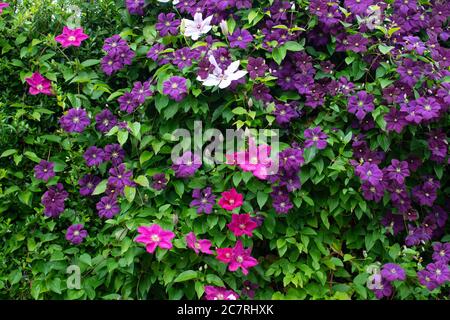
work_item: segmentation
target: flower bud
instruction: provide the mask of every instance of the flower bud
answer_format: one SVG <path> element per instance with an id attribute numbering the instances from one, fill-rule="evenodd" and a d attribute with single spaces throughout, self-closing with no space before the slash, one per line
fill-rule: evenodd
<path id="1" fill-rule="evenodd" d="M 228 26 L 226 21 L 224 20 L 222 20 L 219 24 L 220 27 L 223 34 L 226 36 L 229 34 Z"/>

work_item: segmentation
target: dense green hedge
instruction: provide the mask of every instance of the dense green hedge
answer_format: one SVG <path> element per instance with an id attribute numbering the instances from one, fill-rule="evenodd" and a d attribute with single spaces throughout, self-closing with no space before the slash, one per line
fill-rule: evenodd
<path id="1" fill-rule="evenodd" d="M 366 286 L 368 277 L 386 263 L 395 263 L 407 272 L 405 281 L 392 281 L 393 290 L 382 295 L 396 299 L 431 299 L 448 297 L 450 247 L 441 265 L 448 277 L 429 291 L 416 273 L 437 261 L 431 244 L 450 242 L 446 213 L 449 209 L 448 150 L 450 71 L 442 57 L 449 56 L 446 19 L 432 18 L 440 2 L 420 0 L 417 8 L 400 8 L 400 1 L 381 1 L 382 23 L 373 29 L 350 13 L 357 9 L 348 0 L 324 5 L 337 21 L 328 21 L 314 10 L 322 1 L 251 1 L 195 2 L 203 10 L 203 19 L 212 14 L 226 20 L 228 30 L 249 30 L 250 43 L 239 44 L 242 38 L 226 37 L 217 20 L 212 22 L 212 29 L 196 40 L 184 35 L 178 26 L 175 34 L 160 35 L 157 15 L 174 12 L 177 20 L 194 17 L 170 2 L 147 1 L 143 15 L 130 13 L 122 0 L 75 1 L 25 0 L 11 1 L 0 16 L 0 298 L 31 299 L 196 299 L 204 297 L 205 286 L 224 287 L 245 298 L 261 299 L 374 299 L 375 293 Z M 293 174 L 300 178 L 301 187 L 289 192 L 282 186 L 287 170 L 276 178 L 262 179 L 234 165 L 202 165 L 193 176 L 182 178 L 172 164 L 171 151 L 177 143 L 171 134 L 179 127 L 193 131 L 195 120 L 203 121 L 204 130 L 214 127 L 224 132 L 229 128 L 279 129 L 281 150 L 302 150 L 302 167 Z M 125 152 L 124 164 L 134 179 L 117 199 L 121 211 L 110 220 L 98 216 L 98 204 L 109 190 L 105 186 L 115 164 L 86 165 L 85 151 L 92 146 L 101 148 L 118 142 Z M 196 77 L 203 63 L 212 74 L 206 48 L 216 50 L 220 64 L 240 60 L 239 70 L 250 70 L 251 59 L 261 57 L 267 66 L 259 76 L 247 74 L 227 88 L 210 87 Z M 257 261 L 246 276 L 241 270 L 232 271 L 214 254 L 198 253 L 187 247 L 185 238 L 190 232 L 211 242 L 211 250 L 234 247 L 239 239 Z M 243 205 L 232 212 L 248 213 L 257 224 L 251 236 L 235 236 L 228 226 L 232 214 L 217 203 L 223 192 L 234 188 L 243 196 Z M 108 76 L 104 71 L 109 53 L 102 49 L 105 39 L 120 34 L 134 54 L 131 64 Z M 136 239 L 139 227 L 155 224 L 174 233 L 171 250 L 158 248 L 151 254 Z M 151 81 L 151 95 L 130 114 L 119 107 L 119 99 L 138 82 Z M 44 213 L 43 195 L 60 183 L 68 194 L 63 213 L 50 218 Z M 85 109 L 91 124 L 80 133 L 68 131 L 59 120 L 72 109 Z M 78 46 L 64 48 L 54 38 L 62 33 L 64 26 L 81 27 L 89 37 Z M 210 187 L 216 198 L 211 214 L 198 213 L 192 203 L 194 190 Z M 54 93 L 30 95 L 28 79 L 37 71 L 52 83 Z M 439 103 L 437 114 L 416 122 L 404 119 L 416 106 Z M 168 95 L 163 83 L 175 76 L 186 78 L 187 93 L 179 98 Z M 101 132 L 95 124 L 96 115 L 108 108 L 119 121 L 109 132 Z M 102 180 L 92 196 L 81 196 L 79 181 L 86 174 L 94 174 Z M 194 50 L 192 64 L 180 70 L 172 60 L 172 51 L 183 48 Z M 393 160 L 408 161 L 408 173 L 404 183 L 396 183 L 388 168 Z M 66 239 L 67 229 L 74 224 L 82 224 L 89 235 L 77 246 Z M 43 160 L 54 163 L 55 176 L 46 181 L 35 177 L 35 166 Z M 68 266 L 81 267 L 81 289 L 67 289 Z M 403 10 L 426 17 L 419 27 L 406 28 Z M 406 36 L 419 36 L 425 51 L 407 49 L 401 42 Z M 406 88 L 401 67 L 412 61 L 414 70 L 413 84 Z M 146 54 L 159 42 L 169 48 L 155 61 Z M 405 123 L 399 132 L 390 129 L 394 110 L 402 110 L 398 116 Z M 380 169 L 384 181 L 368 182 L 367 171 Z M 312 140 L 317 126 L 326 134 L 321 145 Z M 294 206 L 286 213 L 280 213 L 280 197 Z M 350 107 L 360 99 L 364 104 L 363 117 Z M 430 27 L 443 26 L 441 38 L 434 40 Z M 420 199 L 429 189 L 437 194 L 431 203 Z M 156 175 L 163 173 L 167 183 L 158 190 Z M 390 195 L 403 188 L 399 196 L 409 207 Z M 355 85 L 346 89 L 343 77 Z M 442 9 L 448 18 L 449 6 L 444 3 Z M 436 143 L 445 150 L 432 151 Z M 261 99 L 263 86 L 269 96 Z M 417 211 L 419 219 L 407 218 Z M 371 197 L 371 186 L 379 196 Z M 422 162 L 416 167 L 413 155 Z M 306 93 L 299 88 L 308 83 Z M 281 190 L 282 197 L 272 192 Z"/>

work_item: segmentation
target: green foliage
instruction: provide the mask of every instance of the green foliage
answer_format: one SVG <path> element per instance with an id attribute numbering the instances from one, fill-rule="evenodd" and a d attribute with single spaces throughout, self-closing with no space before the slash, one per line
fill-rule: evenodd
<path id="1" fill-rule="evenodd" d="M 120 0 L 77 1 L 25 0 L 13 5 L 15 13 L 0 16 L 0 169 L 0 298 L 29 299 L 199 299 L 203 294 L 205 285 L 225 286 L 239 292 L 245 279 L 258 284 L 256 299 L 371 299 L 375 296 L 366 286 L 366 267 L 376 262 L 396 261 L 414 275 L 421 252 L 399 246 L 396 240 L 386 236 L 380 221 L 384 211 L 361 196 L 360 185 L 349 162 L 353 157 L 345 105 L 337 98 L 318 112 L 313 124 L 322 126 L 329 137 L 327 150 L 305 149 L 305 163 L 300 174 L 302 188 L 293 194 L 294 209 L 286 216 L 276 215 L 270 204 L 270 187 L 248 173 L 220 166 L 212 168 L 205 167 L 191 180 L 175 179 L 169 166 L 170 152 L 175 143 L 171 134 L 175 128 L 193 128 L 195 120 L 206 120 L 210 126 L 222 129 L 232 127 L 265 127 L 275 120 L 257 101 L 250 108 L 248 97 L 227 91 L 207 95 L 197 81 L 189 84 L 191 96 L 178 103 L 161 94 L 162 82 L 172 74 L 171 66 L 158 66 L 144 56 L 157 37 L 154 26 L 160 7 L 155 6 L 145 18 L 130 16 Z M 244 239 L 245 247 L 253 247 L 252 255 L 258 258 L 259 263 L 246 278 L 241 272 L 231 273 L 213 256 L 199 256 L 187 248 L 182 236 L 192 231 L 201 238 L 209 238 L 215 247 L 230 247 L 237 239 L 226 230 L 231 215 L 218 208 L 210 215 L 199 215 L 189 205 L 193 189 L 212 185 L 215 195 L 234 186 L 246 197 L 241 212 L 258 212 L 264 219 L 263 225 L 255 231 L 254 237 Z M 78 195 L 78 181 L 87 170 L 82 155 L 87 148 L 96 143 L 120 143 L 127 152 L 127 167 L 133 170 L 136 187 L 125 187 L 125 197 L 120 200 L 121 213 L 113 219 L 105 221 L 98 218 L 94 203 L 106 191 L 106 179 L 96 187 L 92 199 Z M 84 107 L 92 118 L 107 105 L 117 107 L 116 100 L 133 82 L 151 78 L 155 79 L 158 93 L 133 115 L 120 114 L 131 130 L 114 129 L 104 136 L 92 130 L 83 135 L 68 134 L 59 128 L 58 121 L 63 112 L 73 107 Z M 135 51 L 137 62 L 109 79 L 99 68 L 104 38 L 120 33 Z M 134 241 L 137 227 L 155 222 L 175 232 L 174 250 L 158 250 L 152 255 Z M 63 49 L 53 40 L 72 15 L 67 5 L 74 3 L 81 8 L 81 23 L 90 39 L 78 48 Z M 71 196 L 61 217 L 57 219 L 45 217 L 40 200 L 47 187 L 63 182 Z M 56 96 L 27 96 L 25 78 L 38 70 L 55 83 Z M 343 63 L 349 66 L 342 73 L 357 82 L 366 75 L 367 64 L 357 55 L 349 54 Z M 33 168 L 42 158 L 55 162 L 57 175 L 46 184 L 32 176 Z M 400 299 L 425 299 L 431 296 L 427 291 L 413 281 L 403 283 L 396 288 Z M 73 246 L 64 237 L 67 227 L 73 223 L 84 223 L 90 235 L 80 246 Z M 266 55 L 280 65 L 288 52 L 307 50 L 305 43 L 289 41 Z M 401 138 L 384 135 L 367 135 L 371 146 L 387 151 L 405 143 Z M 66 268 L 75 263 L 81 270 L 81 290 L 68 289 Z M 167 190 L 162 192 L 151 189 L 151 176 L 162 171 L 169 180 Z M 283 141 L 302 140 L 299 134 L 312 124 L 296 123 L 294 128 L 283 136 Z M 254 8 L 244 18 L 247 27 L 255 26 L 266 14 Z M 373 113 L 376 125 L 384 131 L 386 124 L 383 118 L 388 109 L 380 104 Z M 422 149 L 424 140 L 411 139 L 410 150 Z M 373 83 L 383 88 L 392 82 L 387 75 Z M 391 47 L 380 44 L 375 50 L 388 55 Z M 377 73 L 382 76 L 391 72 L 383 63 Z M 433 169 L 439 179 L 446 175 L 441 166 Z M 309 53 L 318 58 L 328 53 L 313 52 L 311 47 Z M 271 85 L 274 79 L 268 76 L 261 80 Z M 100 166 L 99 171 L 104 174 L 108 168 Z M 431 297 L 441 297 L 439 289 Z M 408 135 L 414 136 L 414 129 L 408 129 Z M 279 99 L 289 99 L 280 92 Z M 174 46 L 183 46 L 174 40 Z"/>

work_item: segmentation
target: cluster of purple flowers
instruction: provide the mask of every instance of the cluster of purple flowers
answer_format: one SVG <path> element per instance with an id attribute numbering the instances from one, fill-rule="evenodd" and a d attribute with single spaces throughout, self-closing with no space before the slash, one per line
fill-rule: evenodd
<path id="1" fill-rule="evenodd" d="M 428 143 L 428 147 L 431 152 L 431 156 L 430 159 L 439 163 L 443 163 L 448 155 L 448 143 L 447 136 L 444 131 L 438 130 L 429 133 Z M 450 158 L 448 158 L 449 164 L 450 162 Z"/>
<path id="2" fill-rule="evenodd" d="M 420 284 L 424 285 L 427 289 L 431 291 L 444 284 L 450 281 L 450 268 L 449 264 L 450 260 L 450 243 L 440 243 L 438 242 L 433 244 L 433 251 L 434 251 L 432 256 L 433 262 L 428 264 L 425 269 L 418 271 L 417 274 Z"/>
<path id="3" fill-rule="evenodd" d="M 112 166 L 109 170 L 109 176 L 107 181 L 107 185 L 105 193 L 106 195 L 100 199 L 96 206 L 99 216 L 101 217 L 110 219 L 119 213 L 120 209 L 117 197 L 124 194 L 124 189 L 126 185 L 132 187 L 136 185 L 132 180 L 132 172 L 126 170 L 125 164 L 122 163 L 125 157 L 125 152 L 119 144 L 108 144 L 102 149 L 95 146 L 89 147 L 84 154 L 84 156 L 87 166 L 97 166 L 107 161 L 111 161 Z M 80 189 L 80 194 L 84 196 L 90 196 L 102 179 L 98 176 L 91 174 L 85 174 L 78 182 Z"/>
<path id="4" fill-rule="evenodd" d="M 430 210 L 419 225 L 408 225 L 408 233 L 405 239 L 405 244 L 408 246 L 415 246 L 419 245 L 424 244 L 434 238 L 438 238 L 444 233 L 445 225 L 448 219 L 448 213 L 441 207 L 435 204 Z"/>
<path id="5" fill-rule="evenodd" d="M 120 70 L 127 65 L 131 65 L 135 54 L 128 45 L 127 41 L 119 36 L 121 35 L 114 35 L 111 37 L 106 39 L 102 48 L 107 54 L 102 58 L 101 65 L 102 69 L 105 74 L 110 75 Z"/>
<path id="6" fill-rule="evenodd" d="M 372 289 L 375 295 L 378 299 L 382 299 L 384 297 L 390 297 L 393 293 L 393 287 L 391 283 L 394 281 L 404 281 L 406 278 L 406 272 L 402 267 L 397 264 L 392 263 L 388 263 L 383 265 L 380 273 L 376 275 L 378 284 Z"/>
<path id="7" fill-rule="evenodd" d="M 138 81 L 133 84 L 133 89 L 129 92 L 125 92 L 122 96 L 118 98 L 119 106 L 120 110 L 124 111 L 130 114 L 134 112 L 139 106 L 144 104 L 147 98 L 153 95 L 153 91 L 151 88 L 151 81 L 142 82 Z"/>
<path id="8" fill-rule="evenodd" d="M 294 146 L 281 151 L 278 156 L 279 166 L 277 174 L 269 176 L 268 181 L 278 185 L 273 187 L 273 191 L 271 192 L 272 204 L 275 210 L 279 214 L 285 214 L 289 212 L 289 210 L 293 208 L 293 204 L 290 199 L 289 192 L 292 192 L 301 188 L 301 182 L 299 177 L 300 167 L 304 164 L 303 151 L 298 146 Z"/>
<path id="9" fill-rule="evenodd" d="M 60 182 L 55 186 L 49 187 L 42 197 L 41 202 L 44 206 L 44 214 L 49 217 L 58 217 L 65 209 L 65 202 L 69 195 L 67 191 L 65 191 L 64 187 Z"/>
<path id="10" fill-rule="evenodd" d="M 87 166 L 91 167 L 92 166 L 97 166 L 101 164 L 106 161 L 110 161 L 116 166 L 120 164 L 123 160 L 125 156 L 125 152 L 120 146 L 119 144 L 109 144 L 104 147 L 104 149 L 93 146 L 89 147 L 85 152 L 83 156 L 86 162 Z"/>
<path id="11" fill-rule="evenodd" d="M 352 144 L 354 155 L 359 161 L 354 160 L 350 161 L 355 168 L 355 173 L 362 181 L 361 191 L 365 199 L 377 202 L 381 201 L 386 191 L 389 192 L 391 203 L 397 209 L 398 213 L 388 211 L 383 218 L 381 222 L 391 234 L 396 235 L 405 230 L 405 221 L 414 222 L 418 220 L 418 212 L 414 207 L 415 203 L 420 206 L 431 207 L 430 213 L 425 217 L 420 225 L 408 224 L 408 234 L 405 239 L 406 246 L 412 246 L 427 242 L 437 237 L 442 234 L 447 218 L 447 213 L 439 206 L 434 203 L 437 198 L 437 192 L 440 187 L 440 182 L 433 177 L 425 176 L 422 184 L 414 186 L 410 191 L 406 184 L 406 178 L 416 171 L 420 165 L 419 161 L 413 157 L 403 161 L 396 159 L 392 159 L 390 164 L 381 170 L 379 166 L 384 160 L 385 154 L 382 152 L 372 151 L 365 140 L 363 135 L 358 135 Z"/>

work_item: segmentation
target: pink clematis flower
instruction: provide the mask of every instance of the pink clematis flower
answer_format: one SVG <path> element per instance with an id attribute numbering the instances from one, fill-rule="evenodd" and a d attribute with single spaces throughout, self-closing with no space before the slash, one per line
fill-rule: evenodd
<path id="1" fill-rule="evenodd" d="M 80 43 L 90 37 L 84 33 L 83 28 L 70 29 L 69 27 L 64 26 L 63 31 L 63 33 L 55 37 L 55 40 L 60 43 L 61 43 L 62 47 L 65 48 L 70 46 L 74 46 L 78 47 L 82 44 Z"/>
<path id="2" fill-rule="evenodd" d="M 232 214 L 232 222 L 227 225 L 229 229 L 233 232 L 234 235 L 238 237 L 239 236 L 246 235 L 250 237 L 252 237 L 252 231 L 258 226 L 256 222 L 250 217 L 250 214 Z"/>
<path id="3" fill-rule="evenodd" d="M 262 180 L 266 180 L 268 175 L 270 175 L 270 169 L 272 165 L 272 160 L 270 157 L 271 147 L 267 145 L 261 145 L 256 148 L 256 152 L 252 151 L 252 149 L 247 153 L 245 159 L 247 160 L 243 163 L 239 164 L 242 170 L 247 171 L 252 171 L 253 175 Z"/>
<path id="4" fill-rule="evenodd" d="M 175 237 L 174 233 L 168 230 L 163 230 L 158 224 L 154 224 L 150 226 L 142 226 L 137 229 L 140 235 L 136 237 L 135 241 L 146 245 L 146 249 L 148 253 L 153 253 L 158 246 L 163 249 L 171 249 L 173 246 L 171 241 Z"/>
<path id="5" fill-rule="evenodd" d="M 0 2 L 0 14 L 4 13 L 3 12 L 3 9 L 7 7 L 9 7 L 9 3 Z"/>
<path id="6" fill-rule="evenodd" d="M 244 171 L 249 171 L 253 173 L 253 175 L 262 180 L 266 180 L 268 176 L 272 173 L 273 169 L 272 168 L 273 162 L 270 156 L 271 152 L 271 147 L 265 144 L 263 145 L 257 146 L 253 138 L 249 138 L 249 150 L 233 153 L 235 154 L 226 155 L 226 163 L 232 165 L 237 165 Z"/>
<path id="7" fill-rule="evenodd" d="M 205 286 L 205 299 L 208 300 L 237 300 L 240 296 L 232 290 L 227 290 L 227 289 L 223 287 L 209 286 Z"/>
<path id="8" fill-rule="evenodd" d="M 241 268 L 244 275 L 248 275 L 248 268 L 258 265 L 258 261 L 250 255 L 251 251 L 251 248 L 244 249 L 241 241 L 239 240 L 233 248 L 221 248 L 216 250 L 218 254 L 217 259 L 227 264 L 228 264 L 228 270 L 233 272 Z"/>
<path id="9" fill-rule="evenodd" d="M 28 84 L 30 85 L 29 92 L 32 95 L 36 95 L 41 93 L 47 95 L 52 95 L 51 81 L 42 76 L 39 72 L 35 72 L 31 77 L 25 79 Z"/>
<path id="10" fill-rule="evenodd" d="M 222 198 L 218 200 L 218 205 L 224 209 L 230 211 L 234 210 L 236 208 L 240 207 L 243 203 L 243 195 L 238 193 L 234 188 L 231 189 L 222 193 Z"/>
<path id="11" fill-rule="evenodd" d="M 191 232 L 187 234 L 185 238 L 187 243 L 187 246 L 195 251 L 196 255 L 200 252 L 207 254 L 213 254 L 213 251 L 209 250 L 212 244 L 210 240 L 202 239 L 197 239 L 194 233 L 192 232 Z"/>
<path id="12" fill-rule="evenodd" d="M 216 249 L 217 254 L 217 258 L 218 260 L 227 264 L 230 262 L 233 256 L 233 249 L 231 248 L 220 248 Z"/>

